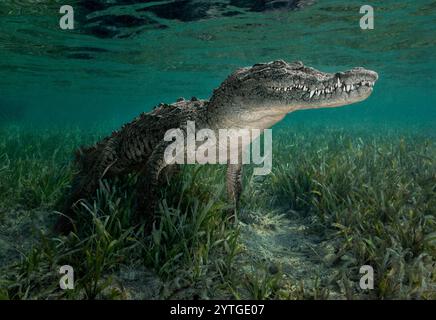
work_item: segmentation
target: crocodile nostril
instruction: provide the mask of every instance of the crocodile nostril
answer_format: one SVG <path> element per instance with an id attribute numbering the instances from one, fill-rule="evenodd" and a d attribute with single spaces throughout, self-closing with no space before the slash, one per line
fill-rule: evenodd
<path id="1" fill-rule="evenodd" d="M 379 77 L 378 73 L 373 71 L 370 71 L 370 73 L 375 79 L 375 81 L 377 81 Z"/>
<path id="2" fill-rule="evenodd" d="M 295 69 L 299 69 L 304 67 L 304 65 L 302 61 L 295 61 L 291 63 L 290 64 L 291 68 Z"/>

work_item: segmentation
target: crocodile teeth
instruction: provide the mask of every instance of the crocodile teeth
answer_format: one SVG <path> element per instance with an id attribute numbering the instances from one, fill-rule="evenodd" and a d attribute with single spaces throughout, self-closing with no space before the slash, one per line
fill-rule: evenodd
<path id="1" fill-rule="evenodd" d="M 310 94 L 309 99 L 312 98 L 315 92 L 313 89 L 311 92 L 310 90 Z"/>
<path id="2" fill-rule="evenodd" d="M 361 86 L 365 86 L 372 87 L 374 84 L 374 82 L 365 80 L 355 84 L 347 84 L 343 82 L 337 78 L 337 80 L 333 85 L 327 86 L 322 85 L 324 89 L 316 88 L 311 89 L 306 86 L 302 84 L 294 84 L 290 86 L 286 87 L 270 87 L 274 92 L 281 93 L 285 93 L 290 92 L 294 90 L 301 90 L 309 93 L 309 100 L 316 95 L 317 96 L 331 94 L 335 92 L 339 93 L 344 92 L 350 93 L 351 91 L 359 89 Z"/>

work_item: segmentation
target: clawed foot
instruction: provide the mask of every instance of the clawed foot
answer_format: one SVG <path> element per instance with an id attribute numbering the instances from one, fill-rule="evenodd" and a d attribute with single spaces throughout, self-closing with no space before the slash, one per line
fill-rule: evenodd
<path id="1" fill-rule="evenodd" d="M 63 206 L 62 210 L 56 213 L 59 215 L 57 220 L 54 226 L 53 230 L 56 234 L 63 235 L 67 235 L 75 229 L 74 221 L 76 218 L 76 212 L 75 212 L 73 207 L 74 205 L 69 202 L 67 204 Z"/>
<path id="2" fill-rule="evenodd" d="M 67 217 L 62 215 L 62 216 L 59 217 L 54 227 L 54 231 L 56 234 L 65 235 L 69 234 L 74 229 L 72 221 Z"/>
<path id="3" fill-rule="evenodd" d="M 230 223 L 237 224 L 238 222 L 238 217 L 237 212 L 238 214 L 238 209 L 234 207 L 230 207 L 230 208 L 225 209 L 226 215 L 226 220 L 230 222 Z"/>

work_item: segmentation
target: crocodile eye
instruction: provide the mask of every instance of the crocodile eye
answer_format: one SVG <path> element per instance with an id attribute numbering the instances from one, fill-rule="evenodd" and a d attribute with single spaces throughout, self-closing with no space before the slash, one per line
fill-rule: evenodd
<path id="1" fill-rule="evenodd" d="M 272 63 L 279 66 L 283 66 L 286 65 L 286 62 L 282 60 L 277 60 Z"/>
<path id="2" fill-rule="evenodd" d="M 295 61 L 290 64 L 291 69 L 301 69 L 305 66 L 304 65 L 302 61 Z"/>

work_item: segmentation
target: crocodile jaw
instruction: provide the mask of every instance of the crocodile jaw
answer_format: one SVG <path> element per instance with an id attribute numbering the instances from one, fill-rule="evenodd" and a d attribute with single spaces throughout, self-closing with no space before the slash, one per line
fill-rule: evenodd
<path id="1" fill-rule="evenodd" d="M 331 74 L 323 73 L 323 79 L 317 82 L 311 79 L 307 82 L 299 80 L 288 83 L 279 83 L 274 86 L 269 86 L 268 89 L 273 101 L 276 101 L 279 110 L 283 108 L 288 112 L 304 109 L 312 109 L 343 106 L 363 101 L 371 95 L 374 85 L 378 78 L 377 73 L 361 68 L 356 68 L 349 71 L 341 73 Z"/>

